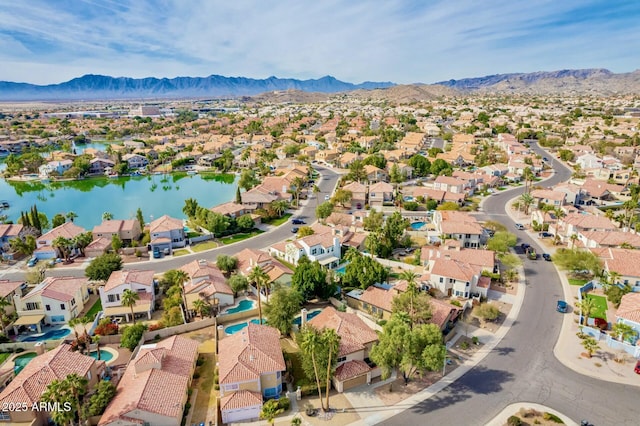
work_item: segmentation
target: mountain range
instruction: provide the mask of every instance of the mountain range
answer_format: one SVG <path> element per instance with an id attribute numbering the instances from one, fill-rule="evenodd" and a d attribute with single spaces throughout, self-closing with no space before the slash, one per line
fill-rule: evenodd
<path id="1" fill-rule="evenodd" d="M 349 92 L 359 98 L 386 99 L 408 102 L 431 99 L 442 96 L 456 96 L 479 93 L 562 95 L 580 94 L 609 95 L 621 93 L 640 94 L 640 70 L 617 74 L 605 69 L 582 69 L 524 73 L 499 74 L 480 77 L 444 81 L 432 84 L 397 85 L 391 82 L 366 82 L 355 84 L 341 81 L 331 76 L 306 80 L 271 77 L 264 79 L 212 75 L 207 77 L 143 78 L 114 77 L 88 74 L 59 84 L 41 85 L 0 81 L 0 101 L 49 101 L 131 99 L 216 98 L 264 95 L 264 99 L 307 99 L 306 95 L 294 95 L 298 92 L 324 94 L 316 98 L 324 98 L 331 94 Z"/>

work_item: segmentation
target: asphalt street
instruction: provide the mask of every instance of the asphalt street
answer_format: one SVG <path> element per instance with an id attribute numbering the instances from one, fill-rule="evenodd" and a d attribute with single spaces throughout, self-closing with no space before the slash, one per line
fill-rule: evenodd
<path id="1" fill-rule="evenodd" d="M 458 380 L 434 396 L 385 421 L 384 425 L 484 425 L 497 415 L 507 405 L 518 402 L 530 402 L 542 404 L 558 411 L 579 422 L 585 419 L 595 426 L 608 425 L 638 425 L 640 391 L 635 387 L 602 381 L 576 373 L 563 365 L 554 357 L 553 349 L 558 338 L 563 315 L 555 311 L 556 300 L 564 298 L 561 283 L 553 264 L 540 260 L 524 260 L 526 279 L 525 299 L 518 318 L 506 336 L 485 359 Z M 524 187 L 511 190 L 502 192 L 488 198 L 483 207 L 488 218 L 501 222 L 518 234 L 520 242 L 527 242 L 542 252 L 542 248 L 522 231 L 515 231 L 514 223 L 505 213 L 506 202 L 524 192 Z M 551 178 L 536 185 L 550 186 L 569 179 L 572 171 L 557 161 L 553 161 L 555 173 Z M 536 151 L 549 157 L 547 153 L 535 146 Z"/>

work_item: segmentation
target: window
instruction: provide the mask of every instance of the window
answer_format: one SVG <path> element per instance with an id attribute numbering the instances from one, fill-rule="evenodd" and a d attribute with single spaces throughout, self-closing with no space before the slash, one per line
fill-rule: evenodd
<path id="1" fill-rule="evenodd" d="M 0 420 L 3 421 L 7 421 L 11 420 L 9 413 L 6 411 L 0 411 Z"/>
<path id="2" fill-rule="evenodd" d="M 443 283 L 444 281 L 443 277 L 440 277 L 439 280 L 440 283 Z"/>
<path id="3" fill-rule="evenodd" d="M 338 363 L 343 362 L 345 362 L 347 358 L 346 357 L 346 356 L 342 357 L 339 357 L 337 360 Z"/>
<path id="4" fill-rule="evenodd" d="M 311 253 L 312 255 L 316 255 L 317 253 L 317 249 L 315 248 L 313 249 L 312 249 Z"/>
<path id="5" fill-rule="evenodd" d="M 87 379 L 90 381 L 92 377 L 91 372 L 92 371 L 88 371 L 87 374 Z"/>
<path id="6" fill-rule="evenodd" d="M 471 234 L 466 234 L 465 237 L 467 238 L 471 238 Z"/>
<path id="7" fill-rule="evenodd" d="M 466 282 L 466 287 L 469 287 L 470 286 L 470 282 Z"/>
<path id="8" fill-rule="evenodd" d="M 62 310 L 66 310 L 66 307 L 64 303 L 63 303 L 61 304 L 60 305 L 60 309 Z"/>
<path id="9" fill-rule="evenodd" d="M 240 389 L 238 384 L 228 384 L 224 386 L 225 391 L 232 391 Z"/>
<path id="10" fill-rule="evenodd" d="M 279 379 L 281 378 L 281 372 L 279 371 L 277 372 L 276 373 L 276 378 Z"/>
<path id="11" fill-rule="evenodd" d="M 114 294 L 110 294 L 109 296 L 108 294 L 108 302 L 115 302 L 120 300 L 120 295 L 118 294 L 112 295 Z"/>
<path id="12" fill-rule="evenodd" d="M 71 306 L 75 306 L 76 302 L 75 303 L 75 298 L 72 298 L 71 301 Z"/>
<path id="13" fill-rule="evenodd" d="M 39 303 L 35 302 L 29 302 L 27 303 L 26 304 L 26 309 L 29 310 L 36 310 L 40 309 L 40 307 Z"/>
<path id="14" fill-rule="evenodd" d="M 50 305 L 46 304 L 48 305 L 45 305 L 46 310 L 49 311 L 51 310 Z"/>

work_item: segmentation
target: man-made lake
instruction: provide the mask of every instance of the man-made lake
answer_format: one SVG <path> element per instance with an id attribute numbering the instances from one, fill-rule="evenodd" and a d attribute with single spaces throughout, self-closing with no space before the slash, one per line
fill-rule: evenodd
<path id="1" fill-rule="evenodd" d="M 20 216 L 20 212 L 29 210 L 35 203 L 40 211 L 46 213 L 50 220 L 57 213 L 75 212 L 78 216 L 75 221 L 78 225 L 90 230 L 102 221 L 102 212 L 111 212 L 115 219 L 127 219 L 134 218 L 138 207 L 142 209 L 146 223 L 165 214 L 178 218 L 185 218 L 182 208 L 186 199 L 195 198 L 201 206 L 208 208 L 235 199 L 238 178 L 234 175 L 188 175 L 184 172 L 175 174 L 112 178 L 100 177 L 74 181 L 43 183 L 38 181 L 26 182 L 11 182 L 0 179 L 0 199 L 8 201 L 11 207 L 1 212 L 16 222 Z"/>

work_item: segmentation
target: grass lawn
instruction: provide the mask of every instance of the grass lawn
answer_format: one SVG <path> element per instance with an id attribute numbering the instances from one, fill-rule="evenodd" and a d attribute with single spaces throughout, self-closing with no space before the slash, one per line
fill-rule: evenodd
<path id="1" fill-rule="evenodd" d="M 569 278 L 568 277 L 568 281 L 570 285 L 581 286 L 582 286 L 588 282 L 590 281 L 587 279 Z"/>
<path id="2" fill-rule="evenodd" d="M 218 247 L 218 243 L 214 241 L 208 241 L 206 242 L 200 243 L 191 246 L 192 251 L 196 252 L 200 252 L 206 250 L 212 249 Z"/>
<path id="3" fill-rule="evenodd" d="M 215 340 L 211 338 L 202 342 L 199 346 L 199 358 L 203 360 L 203 364 L 197 367 L 197 371 L 201 376 L 193 382 L 192 387 L 198 389 L 194 406 L 191 407 L 192 412 L 192 423 L 199 424 L 206 421 L 207 417 L 211 418 L 216 409 L 216 399 L 218 392 L 214 388 L 214 371 L 216 362 L 215 347 Z M 199 330 L 191 334 L 197 334 L 202 331 Z M 191 333 L 184 335 L 188 337 Z"/>
<path id="4" fill-rule="evenodd" d="M 192 238 L 201 236 L 203 234 L 194 231 L 190 231 L 186 234 L 187 238 Z"/>
<path id="5" fill-rule="evenodd" d="M 292 213 L 287 213 L 282 216 L 282 217 L 270 220 L 271 221 L 266 221 L 263 219 L 262 223 L 268 224 L 274 226 L 279 226 L 288 221 L 289 219 L 292 215 Z"/>
<path id="6" fill-rule="evenodd" d="M 13 354 L 10 353 L 0 353 L 0 365 L 4 363 L 9 357 L 9 356 Z"/>
<path id="7" fill-rule="evenodd" d="M 191 252 L 185 249 L 178 249 L 173 251 L 173 256 L 180 256 L 188 254 Z"/>
<path id="8" fill-rule="evenodd" d="M 222 238 L 221 239 L 222 243 L 225 244 L 230 244 L 250 238 L 256 235 L 258 235 L 264 232 L 263 230 L 255 229 L 249 233 L 241 233 Z"/>
<path id="9" fill-rule="evenodd" d="M 589 294 L 588 293 L 586 297 L 593 300 L 596 306 L 594 310 L 591 315 L 592 317 L 597 318 L 601 318 L 607 320 L 606 312 L 607 310 L 607 299 L 603 296 Z"/>
<path id="10" fill-rule="evenodd" d="M 86 316 L 91 318 L 93 320 L 99 311 L 100 312 L 102 309 L 101 300 L 99 297 L 94 304 L 87 313 Z"/>
<path id="11" fill-rule="evenodd" d="M 280 339 L 282 349 L 286 357 L 290 359 L 292 368 L 290 372 L 294 379 L 294 384 L 301 380 L 305 379 L 305 375 L 303 370 L 301 361 L 299 348 L 293 343 L 292 338 Z"/>

